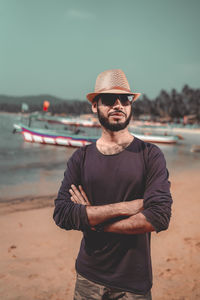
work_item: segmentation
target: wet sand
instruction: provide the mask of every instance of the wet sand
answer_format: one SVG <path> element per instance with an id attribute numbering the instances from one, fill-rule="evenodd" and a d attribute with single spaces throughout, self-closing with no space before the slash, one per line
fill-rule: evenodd
<path id="1" fill-rule="evenodd" d="M 17 199 L 10 204 L 2 203 L 0 207 L 0 238 L 1 242 L 0 251 L 0 299 L 7 300 L 33 300 L 37 299 L 44 300 L 67 300 L 73 299 L 73 291 L 75 280 L 74 262 L 77 254 L 81 237 L 80 232 L 62 230 L 56 226 L 52 218 L 53 210 L 53 202 L 54 196 L 50 197 L 42 197 L 21 201 Z M 199 207 L 200 209 L 199 175 L 198 170 L 189 170 L 186 172 L 172 172 L 171 178 L 172 186 L 172 194 L 174 199 L 173 210 L 173 214 L 170 226 L 168 230 L 158 234 L 152 233 L 152 257 L 153 263 L 154 285 L 152 291 L 154 300 L 189 300 L 200 299 L 200 258 Z"/>

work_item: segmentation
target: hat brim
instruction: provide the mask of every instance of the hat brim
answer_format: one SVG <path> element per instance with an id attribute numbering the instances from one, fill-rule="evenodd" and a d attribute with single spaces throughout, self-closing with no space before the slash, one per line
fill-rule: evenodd
<path id="1" fill-rule="evenodd" d="M 142 93 L 137 93 L 127 92 L 123 90 L 115 89 L 113 89 L 113 90 L 97 92 L 98 93 L 90 93 L 86 95 L 87 99 L 92 103 L 94 98 L 98 95 L 106 93 L 117 94 L 123 94 L 134 95 L 134 97 L 133 101 L 137 100 L 137 99 L 141 94 Z"/>

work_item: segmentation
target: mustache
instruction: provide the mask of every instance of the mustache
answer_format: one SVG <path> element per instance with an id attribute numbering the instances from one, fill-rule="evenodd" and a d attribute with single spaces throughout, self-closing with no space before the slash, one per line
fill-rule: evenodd
<path id="1" fill-rule="evenodd" d="M 126 113 L 120 110 L 116 110 L 108 114 L 108 116 L 111 116 L 116 113 L 121 113 L 125 115 L 126 117 Z"/>

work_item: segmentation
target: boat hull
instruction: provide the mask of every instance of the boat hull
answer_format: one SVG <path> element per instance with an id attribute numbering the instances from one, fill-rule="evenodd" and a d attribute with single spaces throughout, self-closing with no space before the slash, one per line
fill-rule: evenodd
<path id="1" fill-rule="evenodd" d="M 173 144 L 177 143 L 178 139 L 178 137 L 176 136 L 164 136 L 148 135 L 136 134 L 132 134 L 136 137 L 146 142 L 156 143 Z"/>
<path id="2" fill-rule="evenodd" d="M 77 147 L 81 147 L 92 143 L 93 142 L 97 140 L 97 137 L 90 137 L 92 138 L 82 136 L 72 135 L 58 134 L 52 131 L 48 132 L 48 130 L 34 129 L 28 128 L 24 126 L 21 126 L 21 134 L 22 134 L 25 141 L 28 142 L 38 143 L 45 144 L 62 146 Z"/>
<path id="3" fill-rule="evenodd" d="M 62 146 L 73 147 L 81 147 L 92 143 L 96 141 L 99 137 L 100 136 L 93 136 L 91 137 L 87 136 L 83 136 L 71 134 L 63 133 L 47 129 L 41 129 L 31 128 L 22 124 L 20 125 L 15 123 L 14 127 L 18 130 L 16 131 L 22 133 L 23 137 L 26 142 L 38 143 L 45 144 Z M 131 133 L 134 136 L 146 142 L 172 144 L 176 143 L 178 139 L 178 137 L 174 136 L 162 136 L 146 135 Z"/>

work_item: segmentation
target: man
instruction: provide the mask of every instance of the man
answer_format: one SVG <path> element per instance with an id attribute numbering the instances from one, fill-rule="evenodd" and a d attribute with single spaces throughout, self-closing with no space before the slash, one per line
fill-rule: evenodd
<path id="1" fill-rule="evenodd" d="M 102 130 L 102 135 L 94 144 L 76 150 L 68 162 L 66 172 L 55 203 L 54 219 L 57 225 L 67 230 L 73 229 L 83 231 L 83 237 L 76 263 L 77 278 L 74 299 L 151 299 L 152 275 L 150 252 L 150 239 L 152 230 L 157 232 L 168 229 L 171 212 L 172 201 L 169 189 L 168 172 L 163 154 L 157 146 L 142 141 L 133 136 L 128 130 L 128 126 L 132 113 L 132 102 L 138 98 L 140 94 L 131 92 L 126 76 L 121 70 L 109 70 L 99 74 L 96 81 L 95 92 L 87 95 L 88 100 L 92 103 L 92 111 L 98 115 Z"/>

